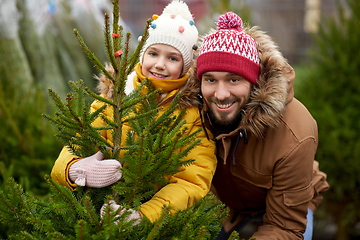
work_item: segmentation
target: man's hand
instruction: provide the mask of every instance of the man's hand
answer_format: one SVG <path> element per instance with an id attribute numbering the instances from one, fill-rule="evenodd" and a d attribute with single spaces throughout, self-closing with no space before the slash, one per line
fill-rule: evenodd
<path id="1" fill-rule="evenodd" d="M 89 157 L 80 160 L 72 164 L 69 169 L 69 178 L 79 186 L 87 186 L 95 188 L 100 188 L 108 186 L 116 182 L 121 179 L 122 173 L 118 170 L 122 167 L 118 160 L 113 159 L 107 160 L 103 160 L 103 155 L 101 152 L 97 152 L 97 153 Z"/>

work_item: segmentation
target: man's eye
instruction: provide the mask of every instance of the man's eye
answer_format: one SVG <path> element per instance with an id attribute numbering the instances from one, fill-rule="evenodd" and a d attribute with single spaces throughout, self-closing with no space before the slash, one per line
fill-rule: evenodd
<path id="1" fill-rule="evenodd" d="M 206 81 L 211 83 L 215 82 L 215 79 L 209 78 L 207 79 L 206 80 Z"/>
<path id="2" fill-rule="evenodd" d="M 231 79 L 230 78 L 230 82 L 234 83 L 239 81 L 239 79 L 235 78 Z"/>

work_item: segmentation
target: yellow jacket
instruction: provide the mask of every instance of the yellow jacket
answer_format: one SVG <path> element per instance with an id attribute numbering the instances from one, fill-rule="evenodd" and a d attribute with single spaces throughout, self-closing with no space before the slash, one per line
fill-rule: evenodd
<path id="1" fill-rule="evenodd" d="M 216 169 L 215 144 L 212 140 L 208 140 L 203 129 L 197 136 L 201 139 L 201 143 L 191 150 L 186 159 L 196 159 L 190 166 L 182 167 L 178 173 L 168 177 L 170 183 L 159 190 L 149 201 L 142 204 L 139 210 L 141 214 L 146 216 L 152 222 L 158 219 L 162 211 L 164 205 L 170 205 L 172 213 L 179 209 L 183 210 L 187 208 L 203 198 L 209 192 L 212 179 Z M 50 176 L 57 182 L 74 190 L 76 184 L 72 183 L 68 176 L 68 172 L 71 165 L 80 159 L 80 158 L 72 154 L 67 147 L 64 147 L 55 163 Z M 186 113 L 184 117 L 186 121 L 185 127 L 187 127 L 187 134 L 190 134 L 202 127 L 200 116 L 196 106 L 186 108 Z M 166 99 L 159 105 L 164 107 L 160 115 L 169 107 L 171 100 L 179 92 L 178 88 L 175 95 L 173 91 L 169 93 L 162 99 Z M 91 111 L 95 111 L 101 107 L 103 103 L 94 100 L 91 106 Z M 112 143 L 111 131 L 103 131 L 101 134 L 106 140 Z M 104 114 L 109 118 L 113 117 L 112 108 L 106 108 Z M 130 130 L 129 126 L 124 125 L 122 141 L 124 142 L 126 137 L 126 133 Z M 95 126 L 103 126 L 104 122 L 99 118 L 92 124 Z M 133 83 L 135 88 L 140 80 L 135 76 Z M 180 108 L 173 112 L 177 116 L 180 112 Z M 214 139 L 209 130 L 208 132 L 210 139 Z M 186 75 L 186 82 L 189 76 Z M 107 91 L 102 90 L 102 94 Z"/>

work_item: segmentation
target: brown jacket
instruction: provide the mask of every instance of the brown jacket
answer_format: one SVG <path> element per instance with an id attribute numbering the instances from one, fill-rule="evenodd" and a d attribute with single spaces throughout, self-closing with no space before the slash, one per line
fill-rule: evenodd
<path id="1" fill-rule="evenodd" d="M 306 224 L 307 208 L 311 207 L 313 211 L 321 201 L 320 192 L 327 190 L 328 186 L 325 174 L 319 171 L 318 163 L 314 160 L 318 143 L 318 131 L 316 122 L 306 108 L 294 97 L 293 84 L 295 77 L 294 71 L 284 58 L 273 41 L 263 32 L 255 28 L 246 28 L 245 31 L 254 38 L 257 43 L 261 64 L 258 88 L 253 92 L 238 129 L 227 134 L 220 133 L 213 129 L 217 142 L 217 154 L 218 162 L 212 188 L 215 193 L 230 209 L 230 215 L 224 224 L 225 229 L 228 230 L 242 219 L 243 214 L 253 214 L 264 212 L 263 224 L 254 235 L 259 239 L 302 239 Z M 240 213 L 235 222 L 230 222 L 235 213 Z M 209 127 L 209 124 L 206 113 L 204 113 L 204 120 Z"/>

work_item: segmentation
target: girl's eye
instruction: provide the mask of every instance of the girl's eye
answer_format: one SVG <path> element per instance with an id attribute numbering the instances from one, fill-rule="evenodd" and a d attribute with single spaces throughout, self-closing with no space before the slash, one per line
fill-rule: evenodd
<path id="1" fill-rule="evenodd" d="M 158 55 L 154 52 L 149 52 L 149 55 L 152 56 L 156 56 Z"/>
<path id="2" fill-rule="evenodd" d="M 168 58 L 172 61 L 178 61 L 177 58 L 173 57 Z"/>

